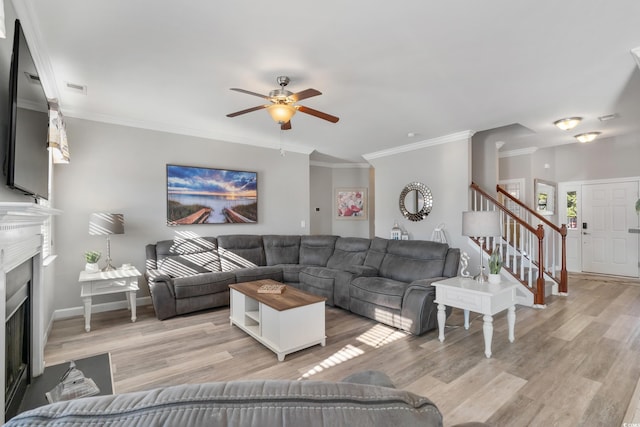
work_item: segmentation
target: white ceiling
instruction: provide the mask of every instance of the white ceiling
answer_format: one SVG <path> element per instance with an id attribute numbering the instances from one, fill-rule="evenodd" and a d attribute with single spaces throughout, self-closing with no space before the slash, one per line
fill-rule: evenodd
<path id="1" fill-rule="evenodd" d="M 51 95 L 58 97 L 65 115 L 262 146 L 319 153 L 316 158 L 363 162 L 362 155 L 461 132 L 501 128 L 502 151 L 575 142 L 572 135 L 593 130 L 603 132 L 602 138 L 640 131 L 640 71 L 630 51 L 640 45 L 640 0 L 449 0 L 357 1 L 253 0 L 217 1 L 120 0 L 13 0 L 30 42 L 35 44 L 39 62 Z M 281 131 L 264 110 L 228 119 L 225 114 L 262 104 L 260 98 L 228 90 L 237 87 L 264 94 L 277 87 L 276 76 L 290 76 L 289 91 L 317 88 L 324 94 L 299 103 L 341 117 L 337 125 L 302 113 L 294 115 L 291 131 Z M 553 120 L 575 115 L 586 118 L 579 127 L 566 133 L 552 126 Z M 86 96 L 66 89 L 65 82 L 88 86 Z M 601 124 L 597 116 L 618 113 L 621 118 Z"/>

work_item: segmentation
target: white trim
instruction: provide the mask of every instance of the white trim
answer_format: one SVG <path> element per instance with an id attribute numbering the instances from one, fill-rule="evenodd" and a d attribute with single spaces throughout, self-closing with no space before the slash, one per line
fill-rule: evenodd
<path id="1" fill-rule="evenodd" d="M 638 66 L 639 68 L 640 66 L 640 47 L 638 47 L 631 49 L 631 51 L 630 51 Z"/>
<path id="2" fill-rule="evenodd" d="M 368 169 L 372 166 L 368 163 L 334 163 L 314 161 L 310 161 L 310 166 L 324 167 L 328 168 L 337 169 L 357 168 Z"/>
<path id="3" fill-rule="evenodd" d="M 498 153 L 499 158 L 503 158 L 512 157 L 523 155 L 529 155 L 534 153 L 539 149 L 536 147 L 530 147 L 526 148 L 501 152 Z"/>
<path id="4" fill-rule="evenodd" d="M 475 132 L 468 130 L 460 132 L 426 140 L 414 143 L 392 148 L 370 153 L 362 155 L 362 157 L 369 161 L 373 159 L 389 156 L 405 152 L 412 151 L 437 145 L 468 139 L 472 137 Z"/>
<path id="5" fill-rule="evenodd" d="M 613 178 L 590 180 L 568 181 L 564 181 L 558 184 L 569 185 L 579 185 L 602 184 L 623 182 L 640 182 L 640 175 L 635 177 L 627 177 Z"/>
<path id="6" fill-rule="evenodd" d="M 92 304 L 91 313 L 95 313 L 119 310 L 128 308 L 126 299 L 121 301 L 117 301 L 97 304 Z M 68 308 L 56 310 L 53 315 L 53 320 L 58 320 L 81 316 L 84 317 L 84 310 L 83 306 L 77 306 Z M 136 299 L 136 306 L 138 307 L 152 304 L 150 296 L 145 297 L 140 297 Z M 84 327 L 83 322 L 81 327 Z"/>

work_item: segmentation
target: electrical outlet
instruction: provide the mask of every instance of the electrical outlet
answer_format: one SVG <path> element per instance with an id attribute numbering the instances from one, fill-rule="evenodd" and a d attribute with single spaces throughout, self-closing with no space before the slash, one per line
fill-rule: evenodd
<path id="1" fill-rule="evenodd" d="M 306 227 L 306 223 L 305 220 L 301 220 L 301 223 L 300 224 L 301 228 L 305 228 Z"/>

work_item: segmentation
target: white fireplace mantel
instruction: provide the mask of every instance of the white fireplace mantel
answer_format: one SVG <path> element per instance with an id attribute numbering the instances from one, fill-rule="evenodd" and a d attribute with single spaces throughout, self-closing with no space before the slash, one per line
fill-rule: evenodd
<path id="1" fill-rule="evenodd" d="M 33 203 L 15 202 L 0 202 L 0 318 L 6 319 L 6 274 L 25 261 L 33 258 L 32 291 L 31 303 L 32 307 L 32 375 L 40 375 L 44 368 L 44 293 L 42 248 L 43 244 L 42 225 L 50 216 L 61 214 L 59 210 Z M 0 370 L 0 401 L 0 417 L 4 419 L 4 407 L 5 361 L 4 357 L 5 337 L 5 329 L 0 330 L 0 348 L 3 352 Z"/>

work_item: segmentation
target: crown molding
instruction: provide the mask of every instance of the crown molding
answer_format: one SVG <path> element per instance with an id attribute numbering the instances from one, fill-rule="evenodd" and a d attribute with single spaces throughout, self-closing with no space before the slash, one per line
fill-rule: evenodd
<path id="1" fill-rule="evenodd" d="M 369 161 L 373 159 L 399 154 L 405 152 L 417 150 L 438 145 L 468 139 L 470 140 L 475 132 L 469 130 L 460 132 L 426 140 L 393 148 L 365 154 L 362 157 Z"/>
<path id="2" fill-rule="evenodd" d="M 310 166 L 324 167 L 329 168 L 336 169 L 357 168 L 368 169 L 372 166 L 368 163 L 334 163 L 314 161 L 310 161 Z"/>
<path id="3" fill-rule="evenodd" d="M 499 152 L 499 158 L 516 157 L 514 156 L 529 155 L 534 153 L 539 149 L 536 147 L 530 147 L 526 148 L 514 150 L 502 152 Z"/>

